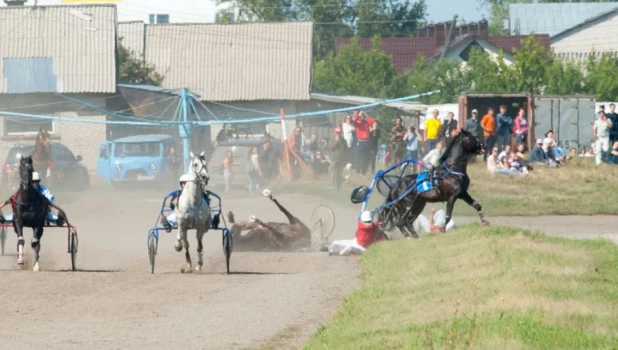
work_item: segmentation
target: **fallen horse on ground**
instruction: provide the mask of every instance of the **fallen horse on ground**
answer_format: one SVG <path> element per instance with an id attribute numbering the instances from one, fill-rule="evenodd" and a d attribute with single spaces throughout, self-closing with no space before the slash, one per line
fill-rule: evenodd
<path id="1" fill-rule="evenodd" d="M 245 221 L 235 223 L 234 214 L 230 211 L 228 214 L 228 220 L 233 225 L 231 229 L 234 241 L 234 251 L 291 251 L 306 250 L 311 248 L 311 230 L 300 220 L 294 216 L 275 199 L 271 194 L 269 190 L 264 190 L 263 194 L 275 203 L 275 204 L 287 218 L 290 223 L 264 222 L 252 215 L 249 222 Z M 251 230 L 243 235 L 242 231 Z"/>

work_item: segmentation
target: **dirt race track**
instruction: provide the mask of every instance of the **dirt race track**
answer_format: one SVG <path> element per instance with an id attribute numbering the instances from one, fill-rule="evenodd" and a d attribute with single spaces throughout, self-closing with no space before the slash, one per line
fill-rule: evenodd
<path id="1" fill-rule="evenodd" d="M 149 273 L 146 237 L 148 229 L 153 226 L 163 196 L 153 192 L 120 194 L 111 190 L 106 193 L 87 192 L 75 201 L 62 205 L 79 232 L 78 272 L 70 272 L 70 258 L 66 251 L 66 230 L 46 229 L 42 242 L 41 272 L 20 271 L 15 264 L 15 234 L 9 229 L 5 256 L 0 256 L 0 316 L 0 342 L 3 348 L 104 349 L 134 348 L 179 349 L 220 349 L 249 348 L 270 345 L 275 348 L 297 348 L 323 323 L 327 322 L 348 292 L 360 284 L 360 273 L 357 257 L 337 258 L 324 253 L 233 253 L 231 268 L 234 274 L 226 275 L 219 231 L 210 231 L 205 237 L 204 272 L 200 274 L 181 274 L 180 269 L 184 264 L 184 254 L 174 252 L 173 245 L 175 234 L 162 233 L 155 275 Z M 503 218 L 489 218 L 493 224 L 511 224 L 541 230 L 550 227 L 549 234 L 588 233 L 592 236 L 612 233 L 613 217 Z M 224 200 L 224 210 L 233 210 L 238 220 L 245 220 L 253 213 L 263 220 L 284 221 L 284 217 L 269 200 L 260 197 Z M 335 212 L 337 223 L 332 239 L 348 238 L 353 235 L 358 207 L 352 205 L 344 207 L 329 204 Z M 322 203 L 317 198 L 274 194 L 289 210 L 308 224 L 312 209 Z M 194 233 L 190 232 L 191 254 L 196 262 Z M 458 224 L 478 220 L 474 218 L 460 218 Z M 591 219 L 599 229 L 591 231 Z M 28 229 L 26 236 L 29 241 L 32 231 Z"/>

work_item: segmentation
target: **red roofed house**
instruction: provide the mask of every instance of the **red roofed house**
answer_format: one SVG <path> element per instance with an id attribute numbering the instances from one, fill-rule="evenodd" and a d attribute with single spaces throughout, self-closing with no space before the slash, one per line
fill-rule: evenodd
<path id="1" fill-rule="evenodd" d="M 414 63 L 421 53 L 428 60 L 440 58 L 448 46 L 444 58 L 450 60 L 457 60 L 463 62 L 467 62 L 471 48 L 477 47 L 482 48 L 493 57 L 497 57 L 501 48 L 504 53 L 505 62 L 509 64 L 513 62 L 514 50 L 521 48 L 521 42 L 528 36 L 489 36 L 487 20 L 454 27 L 448 39 L 451 26 L 451 22 L 441 23 L 420 28 L 416 37 L 394 38 L 381 38 L 381 50 L 390 55 L 397 70 L 400 74 L 413 67 Z M 341 47 L 349 44 L 350 38 L 335 38 L 335 54 L 338 54 Z M 549 49 L 550 45 L 550 35 L 535 35 L 538 42 Z M 367 51 L 371 49 L 371 38 L 359 38 L 359 44 Z"/>

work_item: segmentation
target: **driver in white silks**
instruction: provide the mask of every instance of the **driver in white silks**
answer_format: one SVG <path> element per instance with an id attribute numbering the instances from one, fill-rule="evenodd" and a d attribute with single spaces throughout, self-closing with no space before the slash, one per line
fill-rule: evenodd
<path id="1" fill-rule="evenodd" d="M 40 174 L 37 172 L 33 172 L 32 175 L 33 186 L 51 203 L 53 203 L 55 199 L 54 195 L 43 185 L 39 182 L 41 181 Z M 63 226 L 63 220 L 49 210 L 47 218 L 48 220 L 55 223 L 59 226 Z M 13 213 L 7 215 L 4 219 L 7 222 L 12 222 L 13 218 Z"/>
<path id="2" fill-rule="evenodd" d="M 191 180 L 188 174 L 183 174 L 179 179 L 180 186 L 180 190 L 175 193 L 172 197 L 170 201 L 170 208 L 172 209 L 171 213 L 167 216 L 161 216 L 161 222 L 167 233 L 171 232 L 172 228 L 177 227 L 177 217 L 176 213 L 175 208 L 178 204 L 178 200 L 186 184 L 186 182 Z M 203 194 L 206 201 L 210 206 L 210 199 L 205 191 Z"/>
<path id="3" fill-rule="evenodd" d="M 420 214 L 413 224 L 414 228 L 417 233 L 422 230 L 427 233 L 437 233 L 450 230 L 456 228 L 453 217 L 445 227 L 446 213 L 443 209 L 437 210 L 434 208 L 432 208 L 431 213 L 431 217 L 429 218 L 422 214 Z"/>

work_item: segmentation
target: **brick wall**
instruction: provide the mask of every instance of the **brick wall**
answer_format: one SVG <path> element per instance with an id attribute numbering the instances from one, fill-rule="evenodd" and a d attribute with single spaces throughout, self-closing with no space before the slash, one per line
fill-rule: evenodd
<path id="1" fill-rule="evenodd" d="M 19 95 L 0 95 L 0 110 L 38 115 L 59 116 L 74 118 L 83 118 L 95 120 L 105 120 L 105 116 L 101 116 L 100 112 L 71 103 L 64 99 L 50 94 L 21 94 Z M 91 124 L 68 122 L 60 122 L 54 121 L 54 131 L 51 136 L 53 142 L 60 142 L 69 148 L 76 156 L 80 154 L 83 158 L 83 164 L 87 167 L 91 174 L 95 174 L 98 154 L 98 145 L 106 139 L 106 124 Z M 5 135 L 4 120 L 0 114 L 0 162 L 4 162 L 11 146 L 15 144 L 34 144 L 36 135 Z M 74 95 L 70 97 L 104 108 L 106 95 Z"/>
<path id="2" fill-rule="evenodd" d="M 96 173 L 96 169 L 98 157 L 98 149 L 100 142 L 105 141 L 106 137 L 106 124 L 92 124 L 69 122 L 56 122 L 56 132 L 61 138 L 60 142 L 69 148 L 75 156 L 81 155 L 83 159 L 82 162 L 89 170 L 92 174 Z M 78 117 L 76 112 L 62 112 L 56 115 L 73 118 Z M 89 119 L 105 121 L 106 116 L 88 116 Z"/>

